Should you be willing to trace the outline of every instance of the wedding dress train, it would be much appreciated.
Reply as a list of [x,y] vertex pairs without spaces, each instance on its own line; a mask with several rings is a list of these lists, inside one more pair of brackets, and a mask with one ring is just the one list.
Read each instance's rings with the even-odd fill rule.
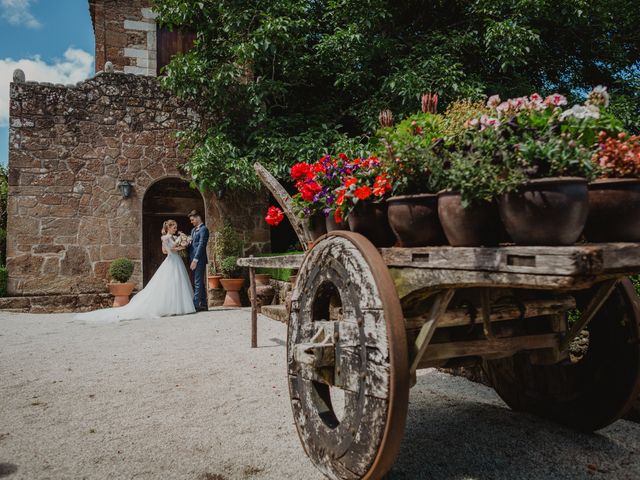
[[188,314],[196,312],[193,300],[193,289],[186,269],[180,255],[172,250],[175,245],[172,235],[161,236],[163,247],[168,253],[166,258],[146,286],[131,299],[130,303],[122,307],[112,308],[77,314],[75,319],[98,321],[113,321],[139,319]]

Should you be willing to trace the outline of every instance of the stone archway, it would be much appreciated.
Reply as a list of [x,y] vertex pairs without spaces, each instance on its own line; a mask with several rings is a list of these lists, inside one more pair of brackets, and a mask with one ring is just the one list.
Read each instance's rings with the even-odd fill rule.
[[204,222],[205,206],[203,198],[199,191],[192,189],[187,181],[179,178],[172,177],[160,180],[149,187],[144,195],[142,213],[143,220],[142,243],[142,263],[143,285],[147,284],[164,259],[160,240],[162,225],[165,220],[172,219],[176,220],[179,230],[189,235],[192,227],[187,216],[190,211],[195,209],[201,212]]

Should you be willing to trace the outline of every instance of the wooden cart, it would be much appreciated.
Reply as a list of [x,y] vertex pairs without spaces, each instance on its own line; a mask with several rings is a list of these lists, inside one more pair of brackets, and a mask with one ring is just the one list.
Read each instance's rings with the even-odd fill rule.
[[[530,412],[581,430],[593,431],[610,424],[624,414],[640,394],[640,306],[631,283],[625,277],[640,270],[640,244],[594,244],[565,247],[527,247],[469,248],[441,247],[376,249],[364,236],[349,232],[333,232],[310,245],[301,263],[289,310],[287,365],[291,403],[298,432],[307,455],[329,479],[380,479],[392,466],[400,446],[406,420],[410,387],[415,384],[417,368],[450,367],[481,363],[499,396],[514,410]],[[289,196],[259,164],[256,169],[292,221],[303,243],[309,240],[308,233],[291,212]],[[247,258],[241,264],[256,265]]]

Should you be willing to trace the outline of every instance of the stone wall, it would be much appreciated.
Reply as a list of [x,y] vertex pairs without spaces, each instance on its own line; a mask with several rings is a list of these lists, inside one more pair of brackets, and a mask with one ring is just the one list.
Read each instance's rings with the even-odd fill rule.
[[[10,295],[29,295],[104,292],[110,261],[122,256],[132,259],[136,266],[133,279],[141,287],[142,233],[142,203],[145,192],[154,182],[167,177],[182,177],[178,166],[185,161],[186,154],[178,149],[174,135],[177,130],[196,124],[200,120],[197,112],[179,101],[161,88],[155,78],[121,73],[99,73],[96,77],[74,86],[66,86],[23,82],[19,74],[10,88],[9,189],[7,255]],[[229,196],[219,201],[213,194],[203,193],[207,222],[212,230],[226,217],[243,233],[248,252],[268,251],[270,234],[261,213],[266,210],[267,195]],[[134,184],[131,198],[122,198],[116,186],[123,179]]]
[[96,72],[108,61],[112,62],[116,70],[143,75],[155,76],[157,64],[157,29],[155,20],[156,16],[150,9],[151,0],[88,0],[95,34],[96,66]]

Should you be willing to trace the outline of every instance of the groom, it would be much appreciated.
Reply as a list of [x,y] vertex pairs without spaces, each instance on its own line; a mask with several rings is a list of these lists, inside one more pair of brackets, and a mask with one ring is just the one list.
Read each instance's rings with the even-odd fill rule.
[[194,227],[191,232],[192,241],[189,247],[189,252],[190,268],[193,272],[194,282],[194,305],[197,311],[208,311],[207,292],[205,284],[206,267],[208,263],[207,250],[207,245],[209,238],[209,230],[203,222],[200,213],[194,210],[189,213],[189,218],[191,223]]

